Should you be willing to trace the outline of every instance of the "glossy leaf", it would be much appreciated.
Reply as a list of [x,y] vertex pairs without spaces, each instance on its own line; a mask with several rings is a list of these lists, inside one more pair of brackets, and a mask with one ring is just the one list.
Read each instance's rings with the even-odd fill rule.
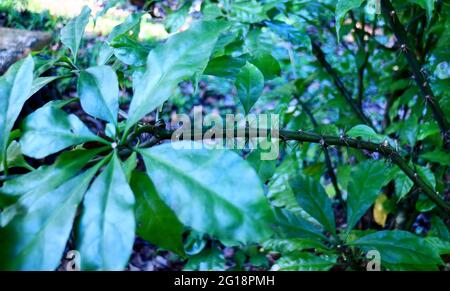
[[219,35],[227,26],[224,22],[208,21],[203,21],[192,24],[188,30],[177,34],[168,39],[165,43],[152,50],[149,54],[147,60],[147,69],[141,80],[137,85],[130,106],[129,113],[129,118],[127,122],[127,128],[129,128],[147,114],[161,105],[172,95],[179,82],[198,74],[202,73],[206,66],[212,51]]
[[[12,204],[14,202],[21,196],[34,191],[48,192],[59,186],[70,178],[77,174],[87,162],[100,152],[97,150],[87,150],[80,149],[76,150],[70,151],[61,154],[51,166],[42,166],[35,170],[26,174],[18,176],[18,177],[4,182],[3,186],[0,189],[0,206]],[[4,215],[5,211],[1,214]]]
[[291,178],[289,182],[294,192],[298,204],[310,215],[325,227],[325,229],[334,234],[336,233],[336,229],[333,211],[330,200],[324,189],[318,181],[310,177],[300,175],[296,175],[295,177]]
[[438,270],[438,266],[443,264],[443,263],[439,256],[427,242],[422,238],[416,236],[408,232],[397,230],[392,231],[382,231],[371,234],[368,235],[348,243],[349,245],[361,248],[365,251],[374,250],[380,252],[382,264],[385,267],[390,270]]
[[282,254],[286,254],[310,249],[317,250],[326,250],[328,249],[322,242],[318,240],[299,238],[291,238],[289,239],[273,239],[263,242],[262,246],[265,250],[282,253]]
[[366,125],[357,125],[352,128],[346,133],[348,137],[355,138],[361,138],[364,140],[377,143],[384,141],[384,137],[378,134],[370,127]]
[[191,257],[188,262],[185,266],[183,270],[186,271],[224,271],[226,267],[226,261],[223,255],[216,247],[212,249],[208,249],[201,252],[201,253]]
[[249,57],[248,55],[243,55],[236,57],[229,56],[227,55],[223,55],[210,60],[204,72],[205,75],[209,75],[226,78],[233,79],[237,76],[241,69],[246,63]]
[[297,215],[285,209],[280,209],[276,208],[274,212],[276,220],[276,223],[275,223],[278,236],[285,238],[302,238],[318,240],[327,239],[323,233],[323,227],[319,225],[313,224],[299,215]]
[[137,235],[142,238],[164,249],[167,249],[180,255],[184,255],[184,250],[182,238],[184,227],[179,221],[174,213],[160,198],[155,187],[152,182],[145,173],[135,171],[132,176],[131,186],[136,197],[136,210],[135,210],[137,226]]
[[69,180],[54,190],[42,193],[36,192],[29,197],[29,201],[23,205],[27,210],[17,216],[4,228],[0,228],[0,270],[46,270],[50,271],[55,270],[59,264],[72,228],[73,221],[79,204],[90,182],[98,168],[98,166]]
[[22,125],[23,130],[23,134],[20,140],[20,144],[22,148],[22,152],[26,155],[35,158],[41,158],[57,152],[70,146],[79,144],[90,141],[96,141],[106,143],[106,141],[92,133],[85,124],[80,121],[73,113],[69,115],[60,109],[50,106],[44,106],[28,116],[24,121]]
[[113,49],[113,53],[119,60],[125,64],[132,66],[141,66],[146,64],[147,59],[150,49],[147,47],[141,44],[135,40],[125,35],[118,37],[111,42],[110,45]]
[[117,123],[117,118],[119,107],[119,86],[117,76],[113,69],[108,66],[98,66],[89,68],[85,71],[81,71],[79,75],[77,88],[83,110],[90,115],[108,122],[115,124]]
[[72,53],[73,58],[75,63],[77,59],[78,50],[86,27],[89,21],[89,17],[91,12],[90,7],[84,6],[80,14],[76,17],[70,20],[67,24],[61,31],[61,41],[65,46],[69,48]]
[[381,187],[385,184],[386,180],[385,175],[387,168],[383,161],[375,161],[369,160],[359,164],[352,169],[350,181],[348,187],[347,210],[347,230],[350,231],[367,210],[374,202],[380,193]]
[[0,163],[4,164],[10,133],[19,114],[25,102],[30,97],[31,87],[32,89],[34,62],[31,56],[30,56],[24,60],[18,62],[11,66],[8,70],[0,79]]
[[235,83],[237,90],[237,94],[244,108],[246,114],[248,114],[261,95],[263,91],[264,87],[264,77],[263,75],[256,66],[248,62],[242,67],[239,73],[236,77]]
[[[157,188],[161,197],[174,212],[182,223],[198,231],[208,233],[226,241],[255,242],[268,238],[272,233],[270,225],[273,221],[272,214],[264,194],[260,180],[251,166],[236,154],[230,151],[179,149],[195,144],[188,142],[181,142],[174,144],[178,149],[174,150],[170,143],[139,151],[143,157],[148,174]],[[241,189],[247,189],[244,196]]]
[[81,219],[77,228],[77,249],[80,253],[81,263],[82,270],[123,270],[127,263],[131,254],[135,233],[135,225],[134,208],[135,198],[128,184],[120,160],[114,152],[109,162],[102,172],[94,181],[87,192],[83,202]]
[[292,255],[286,256],[281,257],[276,263],[276,264],[272,266],[272,270],[277,271],[327,271],[335,265],[337,260],[337,256],[318,256],[314,254],[308,253],[293,253]]
[[270,80],[280,75],[281,71],[281,68],[279,63],[271,54],[267,53],[258,53],[253,59],[252,57],[251,63],[257,67],[262,73],[264,77],[266,80]]

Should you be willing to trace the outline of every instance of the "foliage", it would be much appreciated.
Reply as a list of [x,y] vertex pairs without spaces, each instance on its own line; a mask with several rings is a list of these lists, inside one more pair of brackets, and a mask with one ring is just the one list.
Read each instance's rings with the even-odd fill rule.
[[[0,79],[0,159],[2,172],[0,194],[0,270],[53,270],[58,267],[68,241],[79,251],[82,270],[122,270],[127,265],[136,235],[188,260],[185,270],[219,270],[225,268],[225,261],[216,244],[205,248],[203,234],[227,246],[238,246],[256,262],[260,258],[254,244],[259,244],[262,252],[281,254],[281,258],[272,266],[272,270],[364,270],[367,252],[378,250],[384,270],[436,270],[444,268],[449,250],[448,166],[450,157],[448,44],[450,11],[443,1],[380,1],[380,8],[377,2],[348,0],[294,1],[205,1],[195,15],[189,15],[192,2],[186,1],[173,11],[168,9],[164,24],[171,35],[161,43],[139,39],[139,28],[144,12],[131,15],[115,28],[100,46],[96,65],[87,66],[78,57],[91,11],[86,7],[60,31],[60,39],[65,49],[64,54],[43,62],[37,56],[29,56],[13,65]],[[239,113],[263,112],[280,114],[280,154],[276,161],[259,160],[262,149],[229,150],[194,149],[203,145],[193,141],[167,143],[176,129],[165,124],[170,117],[171,107],[180,96],[180,83],[192,82],[195,96],[200,79],[217,84],[220,90],[234,93]],[[18,115],[28,100],[50,83],[68,79],[76,82],[77,97],[51,101],[23,118]],[[104,132],[93,132],[84,116],[98,121],[104,128]],[[76,103],[83,109],[83,117],[73,113],[68,108]],[[430,226],[417,226],[420,215],[431,219]],[[50,67],[54,76],[42,76]],[[128,107],[126,97],[124,91],[132,96]]]

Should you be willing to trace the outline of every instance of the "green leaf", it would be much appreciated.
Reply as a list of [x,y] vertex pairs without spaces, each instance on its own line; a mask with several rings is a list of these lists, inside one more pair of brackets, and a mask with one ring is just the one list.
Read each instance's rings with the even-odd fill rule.
[[270,29],[280,37],[285,40],[293,44],[298,47],[305,48],[309,51],[312,51],[312,45],[311,40],[307,34],[296,27],[286,23],[279,21],[267,21],[266,24]]
[[208,249],[196,255],[191,257],[183,269],[183,271],[224,271],[226,267],[226,261],[221,252],[216,248]]
[[81,263],[81,269],[86,270],[123,270],[128,262],[133,247],[135,232],[135,226],[134,207],[135,199],[126,179],[121,163],[115,152],[108,164],[103,171],[94,181],[87,192],[83,202],[81,219],[77,229],[77,249],[80,253]]
[[272,177],[276,170],[276,168],[277,160],[263,160],[261,159],[261,155],[262,151],[260,149],[256,149],[249,154],[246,159],[250,164],[257,172],[262,182],[265,183]]
[[[14,202],[20,197],[30,192],[38,191],[43,192],[49,192],[54,189],[73,176],[84,167],[87,162],[100,152],[100,150],[90,150],[78,149],[71,151],[65,152],[60,155],[52,165],[48,166],[42,166],[33,171],[4,182],[2,188],[0,188],[0,206],[12,204]],[[1,214],[2,215],[6,214],[6,210]],[[5,223],[0,223],[1,226]]]
[[438,163],[444,166],[450,166],[450,154],[447,153],[443,151],[437,150],[431,152],[427,152],[421,155],[420,157],[426,160],[434,163]]
[[274,212],[276,220],[276,227],[277,233],[279,237],[288,238],[306,238],[311,239],[318,240],[327,239],[323,233],[323,228],[311,223],[299,215],[294,214],[285,209],[281,209],[275,208]]
[[450,232],[448,227],[439,217],[435,216],[434,215],[431,219],[431,228],[428,234],[430,236],[435,236],[440,238],[444,240],[450,241]]
[[357,125],[352,128],[346,133],[348,137],[355,138],[361,138],[364,140],[377,143],[384,141],[384,137],[378,134],[370,127],[366,125]]
[[244,23],[257,23],[262,21],[268,18],[266,14],[266,10],[265,10],[263,5],[254,0],[250,0],[246,1],[233,1],[229,3],[231,3],[230,12],[230,16],[232,20]]
[[308,253],[303,253],[294,253],[287,256],[282,257],[272,266],[272,270],[277,271],[327,271],[335,265],[337,261],[337,256],[334,255],[330,256],[319,256],[314,254]]
[[108,36],[107,42],[103,43],[100,49],[97,64],[102,65],[106,64],[113,54],[114,53],[113,48],[110,47],[109,44],[111,42],[116,38],[123,35],[131,33],[136,37],[139,34],[141,18],[143,14],[141,13],[131,13],[125,20],[125,21],[118,25],[113,28],[111,32]]
[[145,173],[134,171],[132,177],[131,186],[136,197],[136,208],[135,210],[137,226],[137,235],[142,238],[158,246],[183,256],[185,255],[182,238],[184,227],[179,221],[174,213],[160,198],[155,187],[152,182]]
[[165,43],[152,50],[149,54],[147,60],[147,68],[140,82],[136,85],[136,89],[130,105],[129,113],[129,118],[127,122],[127,130],[148,113],[164,103],[173,93],[177,87],[178,83],[197,74],[201,74],[204,70],[219,35],[228,25],[224,22],[212,21],[202,21],[192,24],[188,30],[177,34],[168,39]]
[[290,238],[288,239],[271,239],[263,243],[262,246],[265,250],[282,253],[282,254],[286,254],[304,250],[311,249],[326,250],[328,249],[321,241],[317,240],[301,238]]
[[61,31],[61,41],[65,46],[69,48],[72,53],[75,64],[76,63],[78,51],[85,29],[89,21],[89,17],[91,12],[90,7],[84,6],[80,14],[76,17],[70,20],[67,24]]
[[397,176],[395,180],[395,188],[398,199],[401,199],[405,197],[413,187],[414,183],[403,171],[400,171]]
[[264,77],[263,75],[256,66],[248,62],[242,67],[239,73],[236,77],[235,85],[237,89],[237,94],[244,108],[246,114],[248,114],[261,95],[263,91],[264,87]]
[[323,225],[325,229],[333,234],[336,234],[336,228],[333,211],[331,204],[331,201],[320,183],[313,178],[301,175],[297,175],[289,180],[289,182],[294,192],[297,201],[304,211],[305,211]]
[[60,109],[50,106],[44,106],[25,118],[22,125],[23,130],[23,134],[20,140],[20,144],[22,148],[22,152],[26,155],[35,158],[42,158],[66,148],[70,146],[79,144],[90,141],[97,141],[107,144],[106,141],[92,133],[83,122],[82,122],[73,114],[68,115]]
[[350,231],[367,210],[374,202],[380,193],[382,187],[386,181],[385,174],[387,170],[387,166],[381,161],[366,160],[352,169],[350,181],[348,186],[347,211],[347,230]]
[[[27,170],[34,170],[25,160],[21,152],[20,146],[18,142],[16,141],[12,141],[8,147],[6,156],[7,158],[7,163],[9,168],[17,167],[29,169]],[[4,165],[0,163],[0,171],[4,171]]]
[[117,118],[119,107],[119,86],[117,76],[114,70],[109,66],[96,66],[80,72],[78,80],[77,88],[80,99],[81,105],[84,111],[92,116],[117,125]]
[[279,76],[281,72],[281,68],[279,62],[269,53],[257,53],[255,57],[251,59],[251,63],[257,67],[262,73],[264,77],[266,80],[270,80],[275,78]]
[[417,4],[421,7],[426,10],[428,21],[430,21],[433,15],[433,14],[435,3],[436,0],[408,0],[409,2]]
[[245,54],[240,56],[236,57],[225,55],[214,58],[210,60],[204,72],[205,75],[208,75],[233,79],[234,79],[241,69],[246,63],[249,57]]
[[[175,213],[182,223],[198,231],[208,233],[218,237],[223,240],[237,242],[256,242],[268,238],[272,233],[270,226],[273,220],[271,211],[263,192],[261,183],[257,175],[250,165],[235,153],[230,151],[195,149],[184,149],[191,146],[197,147],[199,144],[187,142],[166,144],[139,151],[143,157],[148,174],[157,188],[160,196]],[[172,148],[172,144],[176,149]]]
[[19,114],[25,102],[30,97],[31,87],[32,89],[34,63],[32,57],[30,56],[25,59],[14,64],[8,70],[0,79],[0,163],[4,164],[4,162],[6,155],[10,133]]
[[69,180],[54,190],[42,193],[36,192],[28,196],[28,202],[22,201],[26,211],[17,216],[4,228],[0,228],[0,270],[31,270],[35,271],[39,270],[54,271],[59,264],[72,228],[73,222],[77,211],[78,205],[81,201],[84,193],[88,187],[91,180],[101,164]]
[[336,6],[335,15],[336,25],[336,29],[338,40],[340,39],[340,31],[342,22],[346,14],[351,10],[360,7],[365,0],[339,0]]
[[133,171],[137,168],[138,163],[137,154],[136,152],[133,152],[129,157],[123,164],[123,169],[128,182],[129,184],[130,182]]
[[282,164],[277,168],[268,185],[269,189],[267,196],[273,206],[280,208],[284,208],[298,215],[302,210],[299,206],[297,202],[292,189],[289,183],[289,179],[295,171],[300,171],[299,165],[297,159],[293,157],[289,157],[284,160]]
[[382,231],[371,234],[368,235],[348,243],[350,246],[354,246],[360,248],[365,251],[376,250],[380,252],[382,264],[389,270],[407,270],[411,271],[434,270],[438,270],[438,265],[442,265],[443,263],[436,251],[423,239],[408,232],[397,230],[391,231]]
[[118,37],[111,41],[110,45],[113,49],[114,55],[122,62],[127,65],[134,66],[142,66],[146,64],[148,54],[151,49],[141,44],[137,41],[125,35],[122,36]]
[[425,239],[428,244],[430,244],[433,249],[434,250],[440,255],[449,255],[450,253],[450,243],[449,241],[445,241],[437,237],[426,237]]
[[52,82],[61,78],[61,76],[51,76],[49,77],[39,77],[33,80],[31,91],[29,94],[30,97],[36,93],[48,84]]

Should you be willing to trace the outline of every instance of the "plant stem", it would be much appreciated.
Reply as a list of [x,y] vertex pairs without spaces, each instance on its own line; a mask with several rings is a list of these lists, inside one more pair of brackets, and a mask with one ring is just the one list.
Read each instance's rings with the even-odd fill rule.
[[347,102],[351,107],[353,111],[360,120],[362,122],[373,128],[377,132],[376,128],[374,127],[372,123],[362,110],[356,103],[352,97],[351,93],[345,88],[343,81],[339,77],[336,72],[327,61],[324,53],[320,47],[316,42],[312,41],[312,45],[313,53],[324,68],[327,72],[332,78],[334,83]]
[[[339,201],[344,208],[345,208],[345,204],[343,198],[342,199],[342,194],[339,188],[336,175],[335,175],[333,167],[329,153],[329,150],[325,147],[323,147],[324,157],[325,157],[325,161],[327,168],[328,175],[329,175],[336,193],[336,195]],[[307,105],[298,98],[297,98],[301,106],[310,119],[315,129],[319,126],[311,111]]]
[[[320,144],[325,147],[330,146],[344,146],[362,150],[366,150],[370,152],[378,152],[386,158],[391,160],[395,164],[413,181],[416,186],[421,188],[424,194],[438,206],[443,209],[446,215],[450,217],[450,205],[439,196],[428,183],[424,181],[400,155],[395,149],[388,145],[375,143],[341,136],[340,137],[327,135],[321,135],[313,132],[297,131],[293,131],[281,129],[279,132],[280,139],[287,141],[292,141],[316,143]],[[158,141],[170,139],[175,131],[152,126],[141,127],[142,132],[152,133],[155,137],[150,144],[141,144],[140,148],[154,145],[156,140]],[[259,135],[262,131],[256,128],[250,128],[245,130],[245,137],[263,137],[272,136],[271,130],[266,130],[264,136]],[[195,140],[203,137],[207,130],[212,129],[202,129],[200,133],[198,130],[191,130],[190,140]],[[238,129],[233,129],[233,136],[238,137],[239,133]],[[226,133],[222,132],[222,136],[227,136]]]
[[415,49],[409,41],[407,35],[405,28],[401,23],[394,8],[389,0],[381,0],[381,4],[382,12],[391,29],[396,37],[412,71],[415,80],[425,101],[431,110],[440,128],[444,142],[444,146],[447,150],[450,145],[450,131],[448,122],[438,102],[435,97],[431,88],[429,82],[424,74],[420,65],[415,55]]

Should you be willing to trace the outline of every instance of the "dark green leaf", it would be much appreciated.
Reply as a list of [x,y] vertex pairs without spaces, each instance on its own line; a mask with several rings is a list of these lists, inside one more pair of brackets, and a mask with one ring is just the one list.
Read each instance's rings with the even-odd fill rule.
[[184,228],[173,212],[160,198],[155,187],[152,182],[145,173],[135,171],[132,176],[131,186],[136,197],[136,210],[137,234],[142,238],[164,249],[167,249],[180,255],[184,255],[184,250],[182,238]]
[[327,195],[325,191],[319,182],[310,177],[300,175],[296,175],[295,177],[291,178],[289,182],[294,192],[297,201],[304,211],[305,211],[325,227],[325,229],[333,234],[336,234],[336,229],[333,211],[330,198]]
[[246,114],[248,114],[261,95],[263,91],[264,87],[264,76],[258,68],[251,63],[247,62],[245,66],[242,67],[239,73],[236,77],[236,81],[235,83],[237,90],[237,94],[244,108]]
[[246,63],[249,57],[248,55],[242,55],[237,57],[227,56],[229,55],[224,55],[212,59],[208,64],[204,72],[205,75],[210,75],[214,76],[227,78],[234,79],[241,69]]
[[397,230],[392,231],[382,231],[371,234],[368,235],[348,243],[349,245],[361,248],[365,251],[375,250],[379,252],[381,256],[382,266],[384,265],[388,270],[408,270],[412,271],[425,270],[438,270],[438,266],[443,264],[443,263],[438,254],[433,250],[432,246],[423,239],[408,232]]
[[251,63],[257,67],[262,73],[264,76],[265,80],[270,80],[280,75],[281,71],[281,68],[279,63],[271,54],[267,53],[258,53],[253,59],[252,57]]
[[348,186],[347,211],[347,230],[350,231],[355,225],[361,217],[374,202],[380,193],[382,187],[386,182],[385,174],[387,170],[387,167],[383,161],[378,161],[368,160],[359,164],[353,168],[350,177],[350,181]]

